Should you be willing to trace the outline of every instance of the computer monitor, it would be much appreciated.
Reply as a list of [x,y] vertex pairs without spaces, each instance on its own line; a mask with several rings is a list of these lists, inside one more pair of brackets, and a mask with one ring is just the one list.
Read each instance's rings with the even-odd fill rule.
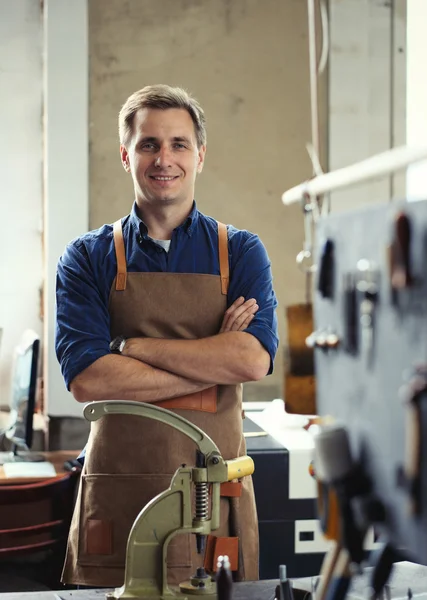
[[40,351],[40,340],[37,334],[31,330],[26,330],[23,335],[20,343],[15,349],[12,372],[11,389],[10,424],[5,436],[12,442],[12,450],[8,453],[2,453],[0,462],[40,461],[45,460],[42,456],[29,451],[32,445],[33,437],[33,418],[36,405],[38,371]]

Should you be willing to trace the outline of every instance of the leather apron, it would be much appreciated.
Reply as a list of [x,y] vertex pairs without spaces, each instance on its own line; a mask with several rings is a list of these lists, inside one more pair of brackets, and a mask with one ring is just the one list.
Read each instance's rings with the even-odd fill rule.
[[[169,487],[173,474],[182,464],[195,465],[196,446],[186,436],[166,425],[149,419],[127,415],[108,415],[92,423],[69,538],[62,582],[99,587],[115,587],[123,584],[127,540],[130,529],[140,510],[155,496]],[[110,292],[109,309],[111,320],[111,336],[189,339],[211,336],[218,333],[226,307],[229,272],[227,230],[225,225],[218,224],[220,276],[207,274],[148,272],[127,272],[121,220],[114,224],[114,237],[117,260],[117,274]],[[157,403],[183,416],[205,431],[217,444],[224,459],[231,459],[247,454],[242,429],[242,385],[220,385],[198,393]],[[258,526],[252,478],[246,477],[241,482],[241,497],[221,497],[221,527],[213,535],[239,537],[238,569],[234,576],[238,580],[258,580]],[[196,554],[195,535],[186,534],[173,537],[168,550],[168,580],[172,585],[188,579],[203,562],[203,558]]]

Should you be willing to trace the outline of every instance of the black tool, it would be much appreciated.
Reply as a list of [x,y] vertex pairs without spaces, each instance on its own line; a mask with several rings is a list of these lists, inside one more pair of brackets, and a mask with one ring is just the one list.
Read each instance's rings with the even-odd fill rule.
[[292,582],[288,579],[286,565],[280,565],[279,570],[279,581],[280,581],[279,585],[280,589],[280,600],[294,600],[293,590],[292,586]]
[[344,312],[344,347],[345,351],[353,355],[358,353],[358,328],[357,305],[357,297],[354,274],[350,273],[346,273],[344,276],[344,296],[343,300]]
[[321,254],[318,279],[317,287],[323,298],[333,298],[334,292],[334,244],[332,240],[328,239],[324,245]]
[[407,215],[400,211],[395,218],[394,223],[393,239],[389,249],[390,269],[390,276],[391,286],[394,291],[409,287],[413,283],[413,279],[410,258],[411,230],[411,224]]
[[81,472],[82,468],[82,465],[80,461],[76,459],[72,459],[64,462],[63,466],[64,470],[70,472],[70,471]]
[[406,410],[406,436],[407,440],[404,466],[398,470],[398,486],[403,488],[406,492],[408,496],[408,506],[410,515],[419,515],[422,508],[422,481],[421,483],[422,465],[423,419],[423,411],[425,411],[425,404],[427,397],[427,365],[420,364],[415,368],[413,376],[401,390],[401,394],[405,404]]
[[217,600],[232,600],[232,586],[233,588],[232,574],[230,568],[230,564],[228,556],[224,555],[218,557],[216,580],[217,588]]
[[393,547],[387,543],[378,551],[372,556],[372,561],[374,564],[374,568],[371,574],[370,585],[372,592],[372,598],[376,599],[379,598],[387,583],[390,577],[394,564],[399,558]]

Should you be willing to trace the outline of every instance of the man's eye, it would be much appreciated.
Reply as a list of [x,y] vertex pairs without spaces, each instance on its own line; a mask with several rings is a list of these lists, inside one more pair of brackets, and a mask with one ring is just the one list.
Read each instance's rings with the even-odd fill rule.
[[185,144],[181,143],[175,143],[174,146],[175,148],[180,149],[184,149],[186,147]]
[[142,144],[141,149],[144,150],[150,151],[154,149],[155,148],[154,144],[150,143],[144,143],[146,144]]

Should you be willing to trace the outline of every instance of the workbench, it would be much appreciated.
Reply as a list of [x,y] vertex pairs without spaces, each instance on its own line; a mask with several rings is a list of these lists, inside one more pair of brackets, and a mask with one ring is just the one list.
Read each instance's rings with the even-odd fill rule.
[[[417,600],[427,600],[427,567],[408,562],[395,563],[394,571],[389,583],[391,600],[406,600],[408,596],[408,589]],[[0,600],[104,600],[106,589],[88,589],[86,590],[73,590],[50,592],[24,592],[0,594]],[[278,580],[263,580],[256,582],[235,583],[233,587],[233,600],[273,600],[276,587]],[[367,600],[370,568],[367,568],[361,576],[357,576],[353,581],[347,600]],[[294,580],[295,600],[311,600],[307,593],[311,591],[316,578],[308,578]]]
[[[86,590],[73,590],[50,592],[24,592],[0,594],[0,600],[98,600],[104,600],[107,589],[88,589]],[[277,581],[273,580],[266,580],[264,581],[238,583],[233,585],[233,600],[273,600]]]

